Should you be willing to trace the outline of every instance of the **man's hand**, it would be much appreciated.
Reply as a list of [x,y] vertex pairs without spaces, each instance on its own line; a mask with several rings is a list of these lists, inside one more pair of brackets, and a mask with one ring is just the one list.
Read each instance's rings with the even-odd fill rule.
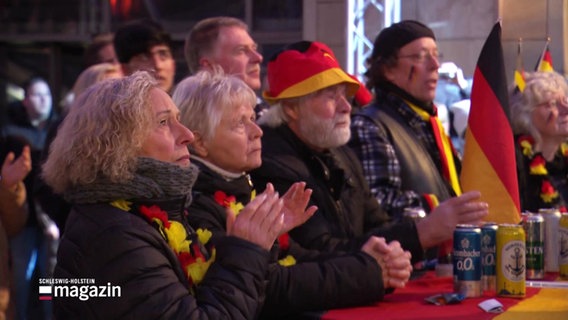
[[381,266],[384,286],[386,288],[403,288],[409,280],[412,271],[411,258],[410,252],[403,250],[398,241],[393,241],[387,244],[385,239],[373,236],[364,244],[361,250],[372,256],[377,262]]
[[430,213],[426,218],[421,220],[417,225],[418,235],[423,248],[428,248],[439,244],[450,239],[453,235],[454,230],[457,224],[479,224],[484,217],[488,214],[488,203],[478,201],[481,195],[478,191],[471,191],[465,193],[460,196],[451,198],[443,202]]

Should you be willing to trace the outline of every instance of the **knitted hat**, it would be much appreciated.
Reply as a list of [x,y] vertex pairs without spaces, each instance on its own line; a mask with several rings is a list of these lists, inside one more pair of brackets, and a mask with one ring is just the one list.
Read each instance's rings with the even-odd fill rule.
[[374,60],[378,58],[385,59],[389,58],[405,45],[419,38],[428,37],[436,40],[433,31],[425,25],[417,21],[411,20],[405,20],[394,24],[382,30],[375,39],[373,51],[371,57]]
[[263,96],[267,102],[273,103],[277,100],[288,98],[300,97],[331,86],[343,83],[347,84],[347,94],[353,97],[359,88],[360,83],[352,78],[345,72],[340,67],[331,49],[322,43],[318,42],[301,41],[290,45],[281,51],[275,54],[268,63],[267,70],[267,75],[269,90],[263,92]]

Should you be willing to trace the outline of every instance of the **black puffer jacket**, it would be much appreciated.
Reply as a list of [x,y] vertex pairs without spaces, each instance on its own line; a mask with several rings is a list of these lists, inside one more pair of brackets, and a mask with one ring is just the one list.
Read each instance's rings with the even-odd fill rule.
[[[92,298],[82,302],[76,298],[54,298],[55,315],[58,320],[67,319],[252,319],[256,316],[263,297],[269,256],[268,252],[251,243],[235,237],[216,238],[216,260],[210,267],[200,285],[195,288],[195,296],[190,295],[188,282],[175,255],[159,232],[142,217],[119,209],[108,204],[76,205],[68,218],[66,232],[59,247],[55,278],[85,278],[94,279],[97,285],[117,285],[121,287],[121,296],[113,298]],[[170,220],[183,220],[183,209],[184,199],[159,203],[161,208],[167,212]]]
[[[317,251],[303,249],[291,239],[288,245],[275,245],[271,264],[269,269],[266,299],[261,315],[263,319],[287,318],[295,319],[301,312],[320,311],[327,309],[369,304],[381,299],[384,292],[381,269],[374,259],[360,251],[348,254],[343,253],[323,254]],[[252,186],[247,175],[231,180],[225,179],[194,159],[201,170],[193,190],[194,197],[189,210],[189,221],[193,228],[202,228],[210,230],[217,236],[225,236],[226,213],[224,208],[214,198],[216,191],[222,191],[227,196],[234,196],[236,201],[245,205],[250,201]],[[280,259],[291,254],[297,263],[291,266],[285,267],[277,263],[276,259]]]
[[264,133],[262,139],[262,166],[250,173],[256,186],[263,186],[268,182],[272,182],[276,190],[282,194],[295,182],[304,180],[313,191],[310,204],[318,206],[316,213],[305,223],[290,232],[292,238],[306,248],[328,251],[342,250],[347,251],[357,251],[369,237],[373,235],[384,237],[389,241],[398,240],[404,249],[411,252],[414,262],[419,261],[423,255],[415,225],[409,221],[393,224],[388,216],[380,207],[378,202],[371,194],[364,177],[360,162],[349,148],[345,146],[332,149],[324,153],[317,153],[308,148],[285,124],[276,128],[262,127]]

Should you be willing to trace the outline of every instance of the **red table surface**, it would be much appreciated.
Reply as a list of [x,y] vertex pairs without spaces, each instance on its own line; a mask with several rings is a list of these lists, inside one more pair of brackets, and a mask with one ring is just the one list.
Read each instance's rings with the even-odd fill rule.
[[[453,281],[451,277],[437,278],[433,272],[429,272],[419,279],[410,281],[404,289],[398,289],[392,294],[386,295],[383,301],[371,306],[331,310],[322,315],[321,319],[331,320],[350,319],[364,320],[369,319],[456,319],[464,320],[471,319],[491,319],[499,314],[485,312],[477,305],[482,301],[493,298],[497,299],[503,306],[505,310],[521,301],[521,299],[492,296],[484,296],[477,298],[466,298],[459,304],[439,306],[427,303],[424,298],[441,293],[449,293],[453,291]],[[541,289],[535,288],[526,288],[526,299],[536,294]],[[553,274],[546,277],[553,279]]]

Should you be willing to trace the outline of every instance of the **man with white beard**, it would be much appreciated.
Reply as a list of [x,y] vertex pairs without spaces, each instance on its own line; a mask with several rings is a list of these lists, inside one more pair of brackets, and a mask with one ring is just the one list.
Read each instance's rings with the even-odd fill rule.
[[398,240],[404,249],[411,252],[414,261],[422,260],[423,250],[436,245],[451,238],[457,223],[476,223],[487,214],[487,204],[471,201],[479,198],[479,193],[471,192],[444,202],[419,224],[409,221],[393,223],[371,194],[358,159],[346,145],[350,137],[350,113],[352,109],[349,100],[359,88],[359,83],[341,69],[332,51],[324,43],[303,41],[290,45],[274,55],[268,63],[267,73],[269,89],[262,96],[273,105],[257,120],[264,132],[262,139],[262,166],[251,173],[255,186],[261,186],[270,181],[282,195],[295,181],[306,181],[306,187],[313,190],[310,204],[318,207],[317,213],[304,224],[292,230],[289,235],[304,247],[324,251],[357,251],[370,236],[386,237],[387,241]]

